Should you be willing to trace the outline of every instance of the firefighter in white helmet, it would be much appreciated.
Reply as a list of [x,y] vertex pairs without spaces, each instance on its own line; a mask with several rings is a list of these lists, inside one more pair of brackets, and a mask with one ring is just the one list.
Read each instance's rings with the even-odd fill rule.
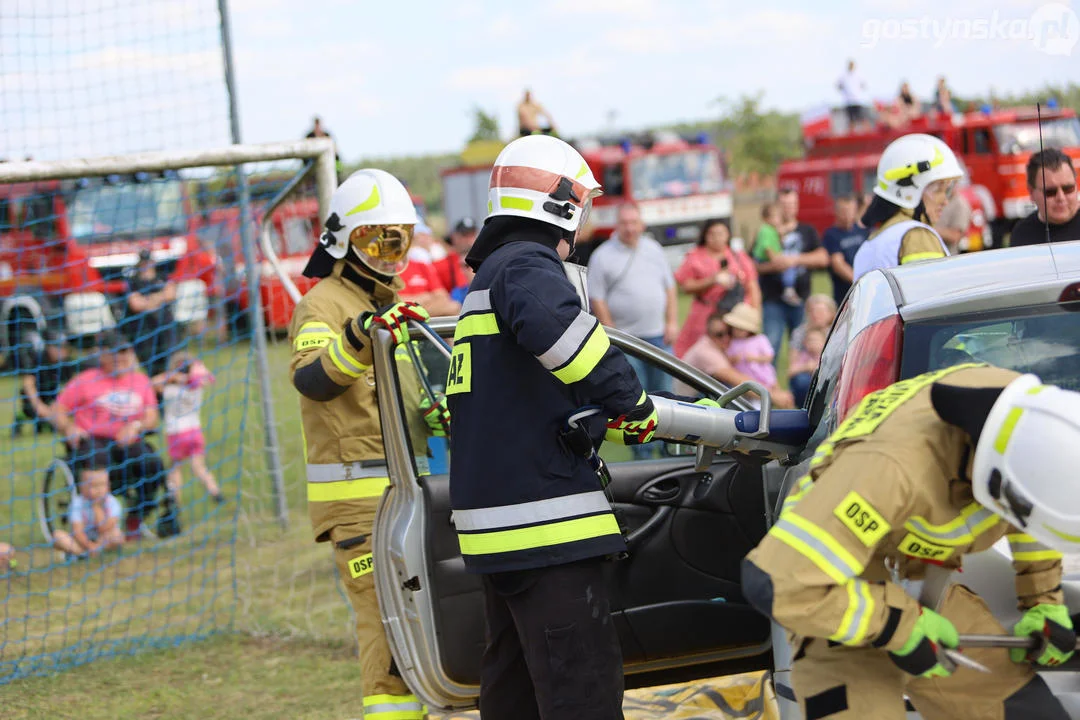
[[[806,718],[904,720],[906,693],[925,720],[1065,720],[1069,717],[1032,666],[1058,666],[1072,656],[1077,641],[1062,589],[1062,553],[1080,554],[1080,487],[1071,481],[1080,465],[1080,394],[1040,383],[1039,378],[981,364],[964,364],[906,379],[867,396],[818,449],[808,472],[786,496],[779,519],[743,562],[743,592],[750,603],[788,630],[795,651],[790,680]],[[963,585],[963,575],[956,575],[966,554],[984,551],[1005,536],[1012,550],[1017,605],[1023,614],[1012,633],[1041,640],[1036,650],[980,648],[963,650],[964,656],[990,669],[989,675],[957,664],[944,650],[958,646],[958,634],[1007,634],[980,597]]]
[[[316,542],[332,542],[336,565],[356,615],[364,714],[367,719],[421,720],[426,710],[406,686],[394,666],[381,621],[375,593],[372,554],[372,533],[376,507],[388,481],[377,402],[371,333],[376,327],[389,329],[396,343],[406,342],[408,320],[428,320],[428,314],[418,305],[401,301],[398,293],[403,284],[398,275],[405,268],[417,215],[406,188],[394,177],[383,170],[363,169],[353,174],[333,193],[324,231],[303,275],[320,279],[296,305],[288,332],[293,353],[290,368],[292,382],[301,395],[301,414],[306,466],[309,511]],[[408,407],[420,408],[419,390],[405,400]]]
[[952,151],[941,139],[925,134],[912,134],[898,138],[887,147],[879,160],[873,198],[862,218],[862,224],[871,230],[868,239],[860,248],[853,261],[853,279],[857,281],[864,274],[874,269],[893,267],[911,262],[949,256],[947,247],[933,226],[965,173]]
[[[621,719],[623,679],[621,650],[612,617],[603,561],[627,550],[621,531],[598,478],[583,451],[606,437],[623,444],[648,443],[656,430],[657,412],[623,354],[611,345],[602,325],[584,308],[562,265],[600,187],[581,155],[566,142],[541,134],[511,141],[498,156],[490,178],[489,215],[465,261],[477,272],[462,305],[446,388],[451,414],[450,496],[460,548],[467,570],[482,575],[488,640],[481,671],[480,712],[485,720],[536,718]],[[568,441],[566,421],[579,408],[590,403],[604,408],[577,446]]]

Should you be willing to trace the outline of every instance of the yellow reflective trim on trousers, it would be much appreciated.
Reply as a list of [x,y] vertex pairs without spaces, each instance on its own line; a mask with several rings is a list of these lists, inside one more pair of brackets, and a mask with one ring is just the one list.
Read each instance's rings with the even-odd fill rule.
[[360,378],[369,367],[361,363],[352,356],[343,346],[341,336],[335,338],[329,349],[328,354],[333,364],[344,374],[353,378]]
[[993,446],[996,452],[1000,454],[1004,454],[1007,448],[1009,441],[1017,423],[1023,413],[1023,408],[1016,407],[1010,410],[1003,423],[995,439]]
[[516,551],[569,543],[609,535],[620,535],[620,529],[614,515],[607,513],[600,515],[580,518],[530,527],[480,533],[458,533],[460,549],[463,555],[481,555]]
[[900,258],[900,264],[902,265],[911,262],[923,260],[940,258],[945,257],[944,253],[937,251],[929,251],[927,252],[911,253]]
[[380,497],[389,483],[389,477],[374,477],[332,482],[307,482],[307,496],[309,502],[329,502]]
[[472,336],[489,335],[499,334],[499,329],[495,314],[491,312],[489,313],[479,313],[466,316],[460,319],[457,324],[454,337],[455,342]]
[[598,323],[580,350],[570,362],[552,373],[565,384],[569,384],[579,381],[584,378],[595,368],[609,348],[610,342],[602,325]]
[[364,717],[369,720],[422,720],[427,712],[427,707],[421,703],[415,695],[403,695],[399,696],[383,694],[368,696],[363,699]]

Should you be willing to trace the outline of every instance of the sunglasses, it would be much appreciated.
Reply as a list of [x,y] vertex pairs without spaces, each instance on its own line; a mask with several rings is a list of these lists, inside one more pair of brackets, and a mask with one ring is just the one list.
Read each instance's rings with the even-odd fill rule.
[[1051,198],[1056,197],[1060,190],[1066,197],[1073,194],[1076,190],[1076,183],[1071,184],[1066,184],[1061,186],[1045,188],[1043,191],[1044,197],[1048,199]]
[[722,331],[709,333],[709,337],[717,339],[725,338],[730,336],[730,331],[726,330]]

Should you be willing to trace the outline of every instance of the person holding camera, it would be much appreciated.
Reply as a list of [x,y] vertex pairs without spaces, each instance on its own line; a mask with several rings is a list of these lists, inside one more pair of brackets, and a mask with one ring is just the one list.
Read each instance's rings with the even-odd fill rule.
[[727,220],[712,219],[704,224],[696,247],[687,254],[674,276],[681,291],[694,296],[689,313],[674,345],[674,354],[681,359],[705,332],[707,320],[714,312],[727,313],[739,302],[745,302],[755,308],[761,308],[761,296],[756,268],[751,258],[745,252],[731,248],[731,230]]

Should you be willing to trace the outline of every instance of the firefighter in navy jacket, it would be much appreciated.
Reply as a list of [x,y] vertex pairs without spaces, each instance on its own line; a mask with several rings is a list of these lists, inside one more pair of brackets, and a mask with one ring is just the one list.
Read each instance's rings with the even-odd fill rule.
[[488,641],[481,674],[480,712],[486,720],[509,718],[621,718],[623,683],[621,652],[611,617],[607,587],[602,573],[604,560],[625,550],[624,540],[596,474],[584,458],[573,454],[559,438],[568,416],[584,405],[598,405],[605,411],[591,434],[627,444],[649,442],[656,427],[656,412],[627,361],[610,343],[598,320],[585,311],[561,264],[600,187],[579,153],[562,140],[538,134],[509,143],[496,160],[489,191],[490,215],[467,260],[476,272],[458,320],[446,391],[451,415],[451,495],[453,516],[466,568],[483,575]]

